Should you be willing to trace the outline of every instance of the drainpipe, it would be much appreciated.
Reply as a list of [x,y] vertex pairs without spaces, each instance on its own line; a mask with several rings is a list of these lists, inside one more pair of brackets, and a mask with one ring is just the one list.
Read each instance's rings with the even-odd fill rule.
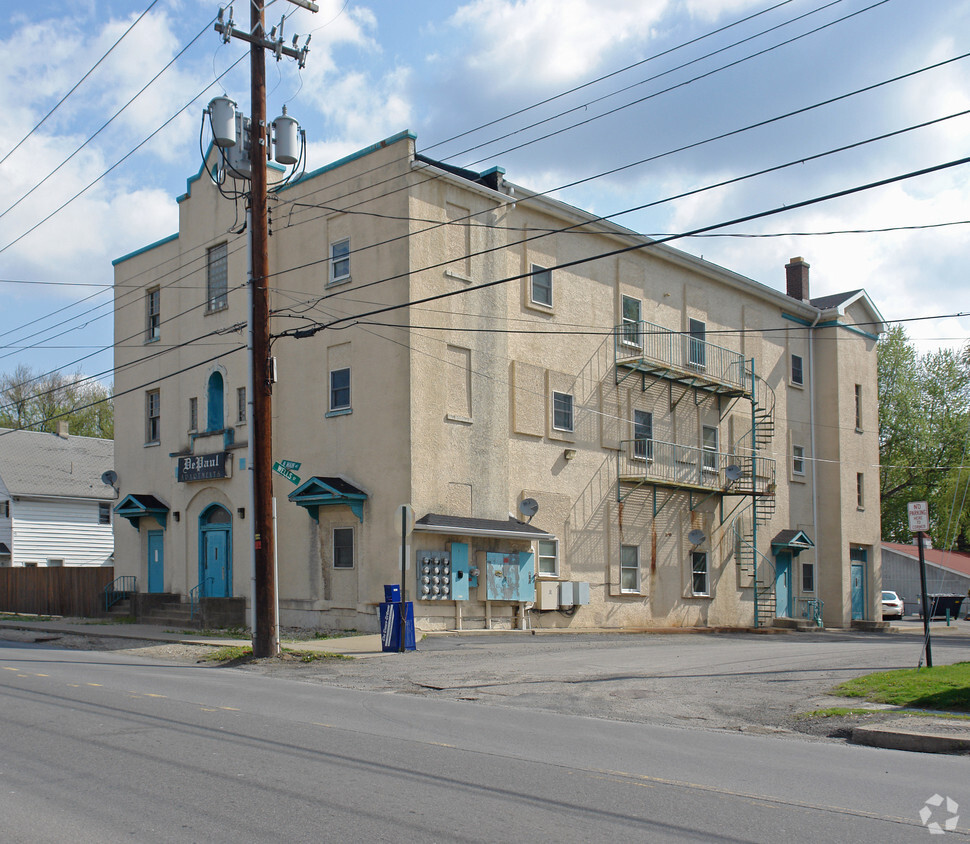
[[809,367],[810,381],[809,385],[810,403],[811,450],[812,479],[812,511],[815,547],[815,584],[816,596],[819,597],[821,580],[820,575],[821,537],[818,528],[817,468],[815,410],[814,344],[815,336],[814,331],[821,317],[820,309],[809,329]]

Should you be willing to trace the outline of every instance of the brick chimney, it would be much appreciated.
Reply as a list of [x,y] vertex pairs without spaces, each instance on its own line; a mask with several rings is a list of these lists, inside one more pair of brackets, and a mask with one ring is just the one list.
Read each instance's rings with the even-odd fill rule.
[[809,273],[810,265],[801,257],[792,257],[786,267],[787,296],[807,302],[810,300],[809,289]]
[[57,420],[56,433],[58,437],[65,439],[69,438],[69,420]]

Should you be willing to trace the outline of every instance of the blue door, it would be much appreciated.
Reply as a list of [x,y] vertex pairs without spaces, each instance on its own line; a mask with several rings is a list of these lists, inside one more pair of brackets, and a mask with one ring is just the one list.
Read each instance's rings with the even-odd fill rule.
[[231,527],[231,518],[228,511],[217,505],[213,505],[205,511],[200,519],[199,581],[201,585],[200,594],[206,597],[229,597],[232,593],[232,563],[230,531]]
[[147,538],[148,568],[148,593],[159,593],[164,591],[164,559],[163,530],[148,531]]
[[853,562],[851,565],[851,616],[853,620],[860,620],[865,618],[865,602],[864,597],[865,591],[864,584],[865,580],[864,575],[865,564]]
[[791,553],[787,551],[779,551],[776,556],[775,571],[776,617],[783,618],[791,617],[791,599],[792,595],[791,582]]

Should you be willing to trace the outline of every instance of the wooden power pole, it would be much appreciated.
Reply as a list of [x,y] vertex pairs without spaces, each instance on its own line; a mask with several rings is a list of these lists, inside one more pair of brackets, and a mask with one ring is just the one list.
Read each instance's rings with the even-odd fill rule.
[[[215,28],[226,38],[237,37],[250,43],[251,80],[250,164],[252,173],[251,178],[249,223],[250,227],[252,303],[250,316],[252,328],[253,417],[251,421],[254,540],[253,552],[255,575],[253,600],[254,610],[253,652],[256,657],[277,656],[280,650],[277,606],[274,522],[272,436],[272,384],[269,325],[267,175],[270,130],[266,119],[266,89],[265,50],[272,48],[278,59],[283,55],[298,59],[302,68],[305,63],[309,38],[302,49],[297,49],[295,39],[292,47],[283,45],[281,20],[279,37],[276,41],[266,38],[264,19],[264,0],[250,0],[251,24],[249,33],[237,32],[231,22],[223,22],[223,11]],[[319,9],[311,0],[289,0],[294,4],[315,12]]]

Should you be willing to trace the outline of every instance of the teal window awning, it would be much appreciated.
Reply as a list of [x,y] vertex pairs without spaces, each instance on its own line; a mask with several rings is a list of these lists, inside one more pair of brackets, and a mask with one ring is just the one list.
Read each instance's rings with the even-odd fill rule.
[[368,497],[366,492],[343,478],[314,476],[306,481],[288,496],[289,500],[306,509],[308,513],[315,521],[319,521],[319,506],[342,505],[348,506],[362,524],[363,521],[363,506]]
[[774,538],[771,543],[772,552],[776,554],[780,551],[790,551],[794,556],[804,550],[810,549],[815,547],[813,542],[802,530],[788,529],[779,532]]
[[154,496],[149,494],[129,494],[114,508],[114,512],[119,516],[128,520],[137,531],[139,527],[139,521],[142,516],[152,516],[165,529],[169,507]]

